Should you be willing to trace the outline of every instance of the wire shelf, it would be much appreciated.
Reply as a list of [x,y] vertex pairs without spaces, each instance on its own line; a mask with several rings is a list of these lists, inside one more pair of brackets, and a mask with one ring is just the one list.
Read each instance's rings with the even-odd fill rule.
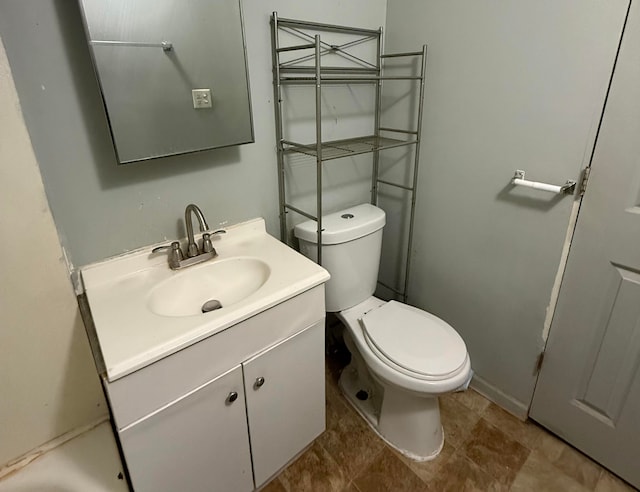
[[[323,142],[321,148],[321,156],[323,161],[374,152],[374,151],[415,144],[418,140],[403,140],[385,137],[366,136],[339,140]],[[317,156],[317,147],[315,143],[304,145],[285,142],[288,146],[283,150],[287,153],[300,153],[315,157]]]
[[[402,291],[385,286],[406,301],[409,280],[415,213],[415,206],[425,85],[427,48],[424,44],[421,51],[382,54],[382,30],[364,29],[279,18],[275,11],[271,18],[272,56],[278,171],[280,234],[282,240],[288,244],[291,232],[287,220],[288,211],[293,211],[315,221],[318,235],[316,261],[322,265],[323,171],[321,162],[364,154],[372,154],[371,203],[378,204],[378,186],[394,186],[410,192],[409,228],[406,237],[406,252],[404,260],[404,287]],[[349,86],[357,84],[374,84],[376,104],[372,109],[373,135],[338,140],[324,141],[322,134],[322,115],[323,87],[335,84]],[[314,86],[315,104],[315,143],[299,143],[285,138],[282,89],[289,85],[307,85]],[[383,81],[404,80],[418,82],[419,89],[414,124],[405,130],[381,126]],[[287,170],[292,171],[294,167],[304,161],[307,171],[312,170],[307,164],[310,159],[315,161],[316,206],[315,215],[297,208],[287,200]],[[393,183],[379,178],[379,151],[392,148],[413,146],[412,184]],[[393,75],[385,73],[385,58],[418,57],[415,64],[393,64]],[[356,47],[369,43],[369,53]],[[287,45],[281,47],[281,41],[287,41]],[[399,138],[386,137],[390,133]],[[375,48],[375,59],[370,52]]]

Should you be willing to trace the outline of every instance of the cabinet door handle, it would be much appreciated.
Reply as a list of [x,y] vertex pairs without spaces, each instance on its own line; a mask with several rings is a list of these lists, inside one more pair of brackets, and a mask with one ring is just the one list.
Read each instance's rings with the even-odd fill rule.
[[255,388],[259,388],[264,385],[265,381],[264,377],[257,377],[255,381]]
[[227,402],[230,403],[232,403],[236,401],[238,397],[238,393],[234,391],[230,392],[227,398]]

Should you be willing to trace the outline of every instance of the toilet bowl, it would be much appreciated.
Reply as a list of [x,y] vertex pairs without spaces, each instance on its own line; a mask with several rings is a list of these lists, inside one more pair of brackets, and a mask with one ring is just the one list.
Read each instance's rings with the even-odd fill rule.
[[[399,451],[415,460],[427,460],[435,458],[442,448],[444,440],[437,397],[442,394],[467,388],[472,374],[469,358],[464,343],[455,330],[438,318],[425,312],[394,301],[386,302],[372,296],[356,306],[336,314],[345,326],[344,340],[352,356],[351,363],[342,372],[339,383],[348,400],[382,438]],[[408,332],[395,335],[399,330]],[[432,343],[425,343],[431,337]]]
[[[339,384],[347,399],[385,441],[404,455],[422,461],[435,458],[442,449],[444,437],[440,419],[438,396],[450,392],[466,389],[472,376],[470,362],[464,341],[450,325],[436,316],[414,307],[395,301],[384,301],[373,296],[377,278],[382,236],[385,216],[382,210],[370,204],[364,204],[323,217],[323,265],[333,276],[326,286],[326,310],[335,313],[344,326],[344,340],[351,354],[351,361],[341,374]],[[309,221],[296,226],[294,233],[299,238],[301,252],[315,260],[316,222]]]

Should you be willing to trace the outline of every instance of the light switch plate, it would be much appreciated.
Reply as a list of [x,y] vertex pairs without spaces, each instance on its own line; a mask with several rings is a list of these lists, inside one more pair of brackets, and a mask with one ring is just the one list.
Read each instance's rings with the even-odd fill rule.
[[194,109],[203,109],[212,107],[212,100],[211,89],[192,89],[192,95],[193,105]]

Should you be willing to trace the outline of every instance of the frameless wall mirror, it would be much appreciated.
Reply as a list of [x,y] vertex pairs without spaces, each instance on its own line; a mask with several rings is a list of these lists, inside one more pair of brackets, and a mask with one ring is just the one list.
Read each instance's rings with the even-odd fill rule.
[[87,35],[119,163],[123,164],[160,157],[254,142],[244,35],[240,0],[80,0]]

